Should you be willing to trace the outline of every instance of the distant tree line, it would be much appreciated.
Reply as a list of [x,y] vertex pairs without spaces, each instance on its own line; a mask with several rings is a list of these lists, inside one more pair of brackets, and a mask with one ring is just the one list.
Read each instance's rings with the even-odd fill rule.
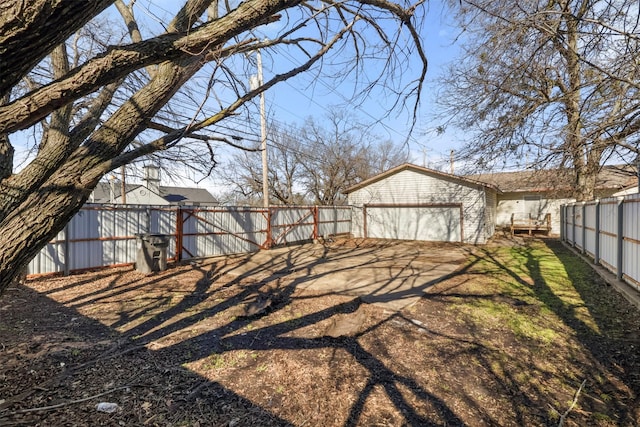
[[[346,203],[346,189],[372,176],[408,161],[409,153],[406,145],[378,138],[349,114],[335,110],[321,121],[309,117],[301,126],[270,124],[268,132],[268,183],[270,203],[286,205],[304,204],[337,205]],[[229,189],[223,197],[230,204],[262,204],[262,165],[260,152],[237,151],[227,164],[220,164],[221,177]]]

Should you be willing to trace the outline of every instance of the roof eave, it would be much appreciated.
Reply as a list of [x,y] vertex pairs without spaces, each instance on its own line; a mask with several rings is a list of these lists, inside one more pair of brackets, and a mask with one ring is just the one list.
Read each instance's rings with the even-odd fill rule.
[[402,171],[411,169],[419,172],[431,174],[463,182],[468,184],[479,185],[488,188],[500,193],[503,193],[498,187],[492,184],[476,180],[431,169],[407,163],[402,164],[365,180],[345,190],[343,193],[348,194],[358,190]]

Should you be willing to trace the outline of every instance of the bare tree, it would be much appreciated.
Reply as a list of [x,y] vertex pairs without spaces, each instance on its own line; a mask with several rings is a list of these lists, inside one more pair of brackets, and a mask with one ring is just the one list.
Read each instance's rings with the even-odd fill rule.
[[326,128],[309,117],[302,130],[302,147],[304,158],[303,167],[304,171],[303,182],[308,192],[314,198],[313,202],[324,205],[344,204],[346,200],[345,190],[363,180],[394,166],[407,162],[408,153],[390,141],[379,141],[361,124],[356,121],[352,115],[334,109],[329,114]]
[[[268,186],[270,203],[288,205],[305,203],[305,196],[300,185],[301,181],[302,161],[298,150],[299,144],[299,129],[292,125],[285,127],[272,122],[268,129]],[[228,163],[222,165],[220,173],[222,179],[230,190],[229,195],[235,200],[253,205],[262,205],[263,191],[262,153],[258,141],[256,143],[257,148],[251,151],[245,150],[238,150],[231,156]]]
[[[215,2],[211,0],[187,0],[174,17],[153,29],[134,25],[135,7],[118,2],[131,39],[112,44],[74,65],[65,60],[65,51],[73,42],[73,35],[114,1],[8,0],[3,3],[0,18],[0,181],[0,293],[14,277],[83,205],[100,178],[110,171],[152,153],[174,151],[199,143],[212,154],[216,143],[235,144],[231,134],[221,126],[229,116],[243,112],[243,106],[264,91],[300,73],[314,69],[322,79],[322,66],[331,67],[332,63],[343,67],[327,69],[338,78],[355,75],[363,93],[371,86],[400,76],[409,57],[417,55],[424,65],[414,80],[395,81],[403,85],[399,101],[417,102],[426,69],[426,61],[415,25],[423,2],[398,4],[385,0],[360,0],[306,3],[298,0],[250,0],[242,2]],[[300,62],[289,69],[283,69],[257,89],[246,88],[246,53],[258,48],[275,57],[284,52],[296,51]],[[46,119],[47,136],[40,140],[29,163],[19,171],[14,169],[12,133],[40,127]],[[21,84],[41,60],[49,62],[53,77],[31,88]],[[374,77],[362,72],[368,59],[382,65]],[[202,82],[203,92],[183,90],[187,82]],[[263,26],[277,21],[281,24],[269,28],[271,38],[264,40]],[[190,109],[179,109],[180,104],[191,104]],[[172,98],[180,101],[168,107]],[[138,86],[124,85],[135,81]]]
[[471,137],[462,157],[475,159],[481,167],[494,167],[500,162],[522,164],[526,162],[540,168],[552,166],[571,169],[574,176],[574,196],[579,200],[593,199],[596,176],[602,164],[612,156],[632,161],[638,152],[638,133],[640,126],[639,70],[637,65],[640,58],[638,2],[626,0],[485,1],[481,0],[451,1],[464,32],[463,56],[453,64],[443,79],[445,89],[439,98],[443,106],[446,119],[464,130]]
[[[273,124],[269,127],[268,136],[269,160],[268,164],[269,188],[271,203],[290,205],[297,204],[319,204],[328,205],[345,203],[344,190],[364,179],[407,161],[409,155],[406,150],[389,140],[378,141],[368,132],[367,127],[358,123],[354,116],[333,108],[326,122],[320,123],[309,117],[301,128],[294,125],[284,126]],[[234,199],[257,205],[262,199],[262,171],[261,154],[257,149],[253,152],[238,152],[233,156],[229,166],[222,168],[223,179],[229,187],[233,187]]]

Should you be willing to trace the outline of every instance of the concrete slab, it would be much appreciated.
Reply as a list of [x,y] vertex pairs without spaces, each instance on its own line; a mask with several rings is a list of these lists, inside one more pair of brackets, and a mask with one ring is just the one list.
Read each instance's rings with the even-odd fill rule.
[[465,246],[416,242],[385,242],[352,247],[346,246],[327,246],[320,244],[310,244],[262,251],[244,256],[241,264],[230,268],[224,273],[239,277],[250,277],[254,280],[267,282],[285,277],[300,288],[346,295],[360,296],[365,302],[380,305],[390,310],[396,311],[414,303],[434,285],[463,267],[468,259],[469,248]]

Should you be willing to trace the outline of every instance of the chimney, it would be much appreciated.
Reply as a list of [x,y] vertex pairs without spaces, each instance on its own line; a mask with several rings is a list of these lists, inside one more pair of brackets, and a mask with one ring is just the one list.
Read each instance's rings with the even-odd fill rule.
[[159,177],[160,167],[151,165],[147,165],[143,167],[144,171],[144,184],[147,189],[153,192],[158,195],[160,194],[160,189],[159,191],[160,183],[160,175]]

